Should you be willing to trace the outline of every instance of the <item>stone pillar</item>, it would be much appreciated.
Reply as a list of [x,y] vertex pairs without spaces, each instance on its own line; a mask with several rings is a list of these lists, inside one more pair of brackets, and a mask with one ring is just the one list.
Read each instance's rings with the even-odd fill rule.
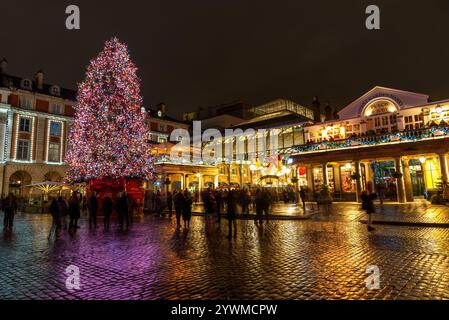
[[367,184],[370,184],[371,192],[375,192],[377,191],[376,188],[375,173],[373,170],[370,162],[368,162],[366,163],[365,172],[366,176]]
[[239,180],[240,186],[243,190],[243,165],[241,164],[237,165],[239,166]]
[[[406,201],[405,193],[404,178],[402,174],[402,177],[398,179],[396,179],[397,183],[397,190],[398,198],[398,202],[403,203],[407,202]],[[397,157],[396,159],[395,157],[395,162],[396,172],[401,173],[403,174],[401,161],[401,157]]]
[[414,200],[413,194],[413,190],[411,178],[409,163],[409,159],[407,158],[403,158],[402,160],[403,174],[404,183],[405,191],[405,197],[407,202],[413,202]]
[[335,191],[340,191],[341,193],[341,175],[340,164],[338,164],[334,166],[334,177],[335,187]]
[[214,176],[214,187],[217,188],[219,187],[219,175],[215,175],[217,176]]
[[360,161],[355,161],[354,164],[355,170],[355,174],[359,176],[359,177],[356,181],[356,202],[361,202],[362,186],[361,180],[362,182],[361,176],[360,165]]
[[307,186],[309,190],[309,191],[313,192],[314,190],[314,186],[313,171],[313,167],[312,165],[308,165],[306,168],[307,172],[306,171],[307,179]]
[[202,203],[202,198],[203,182],[203,178],[201,174],[199,174],[197,175],[198,181],[198,202]]
[[161,186],[160,184],[161,192],[161,197],[164,204],[167,203],[167,187],[168,187],[165,182],[166,182],[167,178],[166,174],[164,172],[161,177]]
[[438,155],[440,163],[440,167],[441,175],[442,180],[447,182],[448,180],[448,175],[447,162],[447,158],[446,153],[442,152],[441,151]]
[[184,189],[188,189],[189,186],[188,181],[188,176],[190,175],[186,174],[184,175],[184,179],[183,188],[184,186],[183,190],[184,192]]
[[182,192],[185,188],[185,174],[181,174],[180,177],[181,175],[181,179],[180,188]]
[[323,182],[323,184],[327,185],[329,184],[327,168],[327,163],[323,163],[325,164],[322,164]]

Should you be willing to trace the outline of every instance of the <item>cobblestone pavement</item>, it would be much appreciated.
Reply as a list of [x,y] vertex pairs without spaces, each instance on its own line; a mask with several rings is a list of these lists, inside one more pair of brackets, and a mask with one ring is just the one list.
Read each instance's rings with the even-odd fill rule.
[[[120,232],[116,229],[106,232],[101,228],[90,232],[86,227],[86,221],[81,221],[81,228],[75,235],[63,234],[59,240],[47,241],[51,218],[38,215],[18,215],[13,232],[4,232],[0,241],[0,299],[257,299],[449,299],[449,229],[419,228],[380,226],[371,234],[367,232],[366,227],[354,219],[289,221],[272,221],[260,226],[249,220],[239,220],[237,237],[231,241],[226,239],[227,223],[223,220],[220,227],[212,221],[197,216],[192,219],[190,230],[176,230],[174,221],[167,218],[146,217],[135,221],[130,231]],[[65,288],[66,275],[64,270],[70,265],[79,266],[81,274],[81,290],[71,292]],[[378,265],[381,273],[380,290],[369,290],[365,288],[366,268],[370,265]]]

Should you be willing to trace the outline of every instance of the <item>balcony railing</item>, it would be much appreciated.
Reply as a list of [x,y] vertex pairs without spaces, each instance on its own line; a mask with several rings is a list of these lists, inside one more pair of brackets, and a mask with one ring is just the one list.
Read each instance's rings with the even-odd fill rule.
[[399,132],[394,132],[392,133],[386,132],[378,134],[365,134],[353,135],[345,139],[335,140],[331,139],[315,143],[308,143],[300,146],[296,146],[289,148],[287,148],[280,152],[282,154],[304,153],[349,148],[353,147],[372,146],[394,143],[405,142],[412,142],[436,138],[439,137],[449,136],[449,125],[445,125],[443,126],[435,126],[412,130],[407,130]]

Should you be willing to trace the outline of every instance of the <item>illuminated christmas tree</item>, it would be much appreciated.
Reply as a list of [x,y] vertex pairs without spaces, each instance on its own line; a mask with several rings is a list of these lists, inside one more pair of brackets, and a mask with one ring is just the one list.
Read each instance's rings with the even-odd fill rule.
[[140,95],[140,82],[136,74],[137,68],[131,60],[126,46],[114,38],[106,42],[104,49],[88,66],[85,79],[79,86],[74,122],[70,134],[70,143],[65,162],[70,166],[65,180],[70,183],[95,181],[104,178],[115,179],[128,178],[151,179],[153,175],[153,159],[150,153],[149,130],[145,124],[145,113],[141,111],[142,99]]

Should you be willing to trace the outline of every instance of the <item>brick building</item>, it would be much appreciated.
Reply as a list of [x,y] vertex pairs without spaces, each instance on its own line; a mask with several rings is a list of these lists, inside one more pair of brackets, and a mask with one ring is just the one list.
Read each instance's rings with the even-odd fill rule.
[[67,146],[70,125],[73,117],[76,94],[74,90],[63,88],[55,84],[48,84],[44,82],[44,71],[38,71],[33,78],[19,77],[8,74],[6,58],[0,61],[0,193],[4,195],[11,192],[17,195],[29,196],[33,191],[26,187],[30,184],[47,180],[54,181],[59,181],[63,178],[66,169],[64,158]]

